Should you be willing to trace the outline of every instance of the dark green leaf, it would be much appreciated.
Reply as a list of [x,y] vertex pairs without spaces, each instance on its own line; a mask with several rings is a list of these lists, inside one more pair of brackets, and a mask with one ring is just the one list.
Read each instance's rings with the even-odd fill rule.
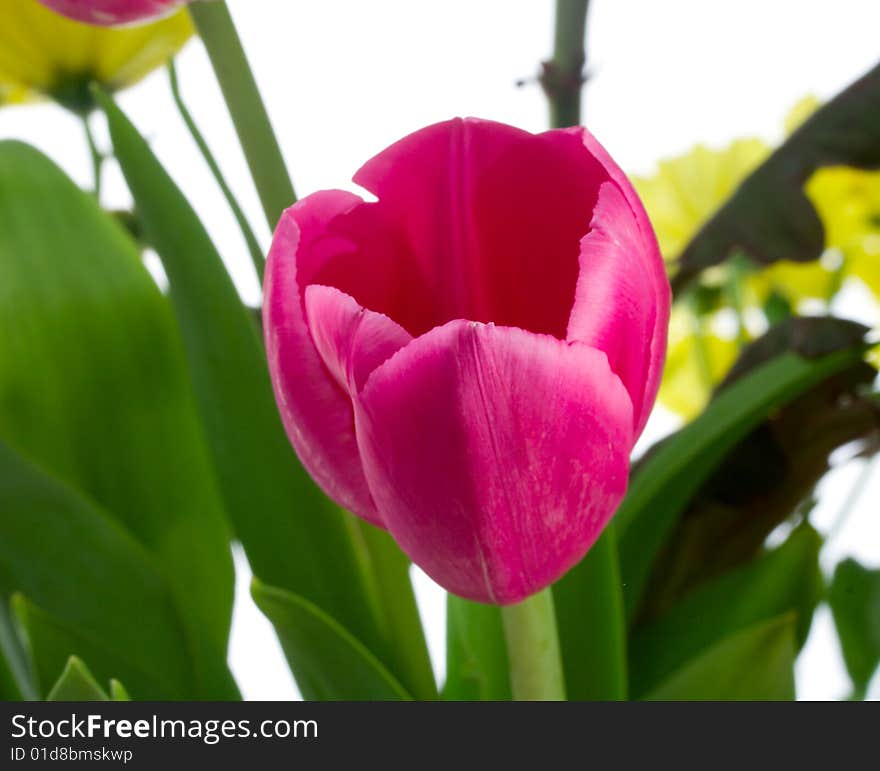
[[553,592],[565,677],[567,697],[571,700],[622,700],[627,695],[626,626],[615,532],[612,524],[606,530],[584,559],[553,587]]
[[500,607],[471,602],[450,594],[447,598],[447,669],[443,695],[444,700],[464,701],[483,700],[508,700],[512,699],[506,643]]
[[85,702],[108,701],[109,697],[101,687],[83,662],[77,656],[71,656],[68,661],[60,677],[47,696],[47,701],[76,702]]
[[805,524],[795,530],[783,545],[750,563],[694,590],[658,620],[634,631],[630,657],[633,695],[637,698],[649,692],[691,659],[695,659],[730,635],[790,611],[798,643],[805,641],[814,609],[822,595],[825,586],[817,563],[821,540],[817,532]]
[[144,549],[116,522],[85,499],[15,453],[0,440],[0,586],[0,597],[23,592],[16,604],[31,646],[40,690],[44,695],[72,653],[90,661],[104,681],[114,675],[125,679],[142,699],[183,699],[200,693],[183,623],[170,590]]
[[119,520],[157,558],[180,607],[193,662],[200,672],[189,696],[227,698],[237,694],[224,660],[232,605],[233,577],[227,530],[170,307],[144,268],[136,248],[125,232],[51,162],[31,147],[15,142],[0,143],[0,437]]
[[857,346],[816,359],[806,359],[794,353],[786,353],[762,365],[719,394],[696,420],[658,446],[640,465],[631,483],[629,491],[615,518],[618,535],[625,604],[630,618],[637,610],[644,587],[658,553],[675,526],[685,506],[704,481],[720,464],[732,448],[760,424],[771,412],[823,380],[861,360],[862,348]]
[[816,211],[802,188],[813,172],[824,166],[844,165],[872,169],[880,167],[880,66],[877,66],[822,107],[801,126],[760,166],[743,182],[731,198],[703,227],[685,249],[679,259],[679,270],[672,283],[676,291],[682,289],[701,270],[724,261],[733,253],[741,250],[760,263],[768,264],[778,260],[806,261],[818,259],[825,246],[824,229]]
[[229,514],[255,574],[272,585],[292,591],[320,607],[386,661],[390,658],[362,581],[362,575],[343,513],[326,499],[299,464],[284,433],[272,393],[267,364],[251,317],[239,298],[220,257],[195,212],[128,119],[108,97],[98,97],[108,119],[115,152],[133,194],[146,237],[159,254],[169,279],[172,299],[186,347],[190,372]]
[[837,565],[831,585],[829,600],[840,640],[845,663],[855,688],[856,695],[862,697],[872,676],[880,663],[880,570],[870,570],[849,558]]
[[412,698],[400,683],[372,653],[339,624],[312,603],[289,592],[264,585],[255,579],[252,585],[252,594],[256,603],[276,627],[285,653],[295,673],[304,673],[297,681],[305,698],[323,700],[404,700]]
[[795,652],[794,637],[794,619],[790,616],[782,616],[738,632],[725,638],[709,649],[690,661],[665,680],[644,698],[650,700],[792,700],[795,695],[793,664]]
[[[770,533],[782,522],[801,518],[817,484],[829,469],[832,452],[853,442],[869,442],[880,426],[880,410],[861,393],[875,379],[877,370],[859,359],[782,404],[730,450],[694,492],[657,557],[639,607],[639,622],[656,618],[694,587],[757,557]],[[866,328],[834,318],[790,318],[744,349],[737,363],[716,393],[722,393],[751,371],[790,349],[809,358],[848,348],[858,349]]]

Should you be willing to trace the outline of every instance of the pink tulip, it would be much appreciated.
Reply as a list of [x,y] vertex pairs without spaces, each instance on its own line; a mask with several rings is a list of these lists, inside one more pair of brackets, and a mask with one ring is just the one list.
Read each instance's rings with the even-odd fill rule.
[[95,25],[112,26],[147,20],[165,14],[187,0],[38,0],[44,5],[65,16],[78,21]]
[[585,556],[625,494],[629,455],[655,399],[664,359],[670,290],[651,225],[629,181],[596,140],[582,127],[532,134],[492,121],[458,119],[424,128],[389,147],[362,167],[353,180],[378,198],[374,203],[338,189],[313,193],[286,211],[276,231],[266,271],[264,321],[268,356],[276,397],[289,437],[305,467],[331,498],[361,517],[388,530],[411,559],[447,590],[473,600],[502,604],[517,602],[552,583]]

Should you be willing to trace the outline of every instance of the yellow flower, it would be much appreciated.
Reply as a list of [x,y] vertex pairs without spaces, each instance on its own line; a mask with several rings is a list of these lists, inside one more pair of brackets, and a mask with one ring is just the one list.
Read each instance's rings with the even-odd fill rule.
[[113,91],[132,85],[173,56],[192,34],[192,24],[185,9],[151,24],[121,28],[100,28],[71,21],[47,9],[35,0],[0,0],[0,104],[42,97],[52,98],[74,110],[85,110],[90,106],[89,83],[96,82]]
[[880,173],[845,167],[829,167],[818,171],[810,179],[806,187],[807,192],[825,226],[827,243],[838,251],[844,260],[844,275],[857,277],[871,290],[876,297],[880,298]]
[[667,260],[677,257],[702,224],[729,198],[741,181],[769,155],[771,149],[758,139],[741,139],[733,142],[726,148],[717,151],[699,144],[684,155],[661,161],[656,174],[651,177],[634,177],[633,182],[645,205],[656,232],[662,253]]
[[698,317],[678,304],[671,313],[667,358],[658,398],[664,406],[686,419],[690,419],[700,413],[708,401],[714,387],[724,376],[737,357],[740,348],[737,341],[720,337],[711,330],[711,319]]

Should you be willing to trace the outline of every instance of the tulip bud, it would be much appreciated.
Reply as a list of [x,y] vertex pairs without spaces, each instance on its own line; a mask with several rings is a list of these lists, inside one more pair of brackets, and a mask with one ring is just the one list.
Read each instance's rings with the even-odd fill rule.
[[49,97],[78,112],[86,112],[91,106],[90,84],[97,83],[107,90],[115,91],[133,84],[174,55],[192,35],[193,28],[187,12],[182,11],[151,23],[116,29],[97,28],[67,19],[47,9],[37,0],[0,0],[0,49],[4,54],[0,59],[0,102],[15,102],[38,97]]
[[113,26],[141,22],[167,14],[187,0],[39,0],[42,4],[71,19],[89,24],[103,26]]
[[630,451],[644,426],[657,392],[665,354],[670,289],[653,230],[629,181],[594,138],[582,127],[534,135],[497,123],[466,118],[430,126],[394,144],[367,163],[353,180],[378,198],[374,203],[338,189],[314,193],[287,210],[277,229],[266,269],[264,327],[273,384],[284,424],[301,461],[329,496],[361,517],[388,530],[411,559],[447,590],[472,600],[502,604],[515,603],[553,583],[584,556],[615,511],[626,490]]

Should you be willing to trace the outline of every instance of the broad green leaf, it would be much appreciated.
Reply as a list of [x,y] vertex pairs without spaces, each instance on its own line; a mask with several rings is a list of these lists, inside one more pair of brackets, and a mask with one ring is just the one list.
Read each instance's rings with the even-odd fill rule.
[[395,664],[394,671],[402,683],[416,699],[437,699],[438,693],[409,573],[410,562],[387,532],[361,520],[356,520],[354,524],[363,542],[368,568],[366,575],[374,579],[372,588],[375,599],[376,612],[380,620],[380,629],[384,632],[388,648],[392,653]]
[[254,578],[252,593],[255,602],[275,626],[287,658],[295,672],[306,674],[297,681],[305,698],[320,700],[406,700],[412,698],[400,683],[369,650],[333,619],[312,603],[287,591],[267,586]]
[[809,525],[801,525],[792,533],[784,544],[752,562],[694,590],[658,620],[634,631],[630,651],[632,694],[637,698],[646,694],[690,660],[695,659],[726,637],[765,621],[790,612],[798,646],[806,639],[813,611],[825,589],[818,563],[821,538]]
[[844,659],[858,697],[863,697],[869,683],[880,662],[880,570],[870,570],[849,558],[837,565],[830,588],[829,601],[841,644]]
[[471,602],[450,594],[447,597],[447,652],[446,681],[442,693],[444,700],[461,701],[488,700],[508,700],[512,698],[506,642],[500,607]]
[[880,111],[876,108],[880,97],[880,64],[815,112],[762,164],[744,180],[734,194],[701,229],[679,257],[679,271],[672,281],[676,291],[683,288],[702,270],[725,260],[740,249],[760,263],[768,264],[781,260],[800,262],[818,259],[825,246],[824,228],[803,187],[813,172],[823,167],[846,166],[875,169],[880,165]]
[[721,392],[698,418],[661,444],[641,463],[615,519],[618,536],[625,605],[630,619],[638,607],[642,591],[656,557],[665,540],[673,530],[684,507],[703,482],[720,464],[731,449],[761,423],[774,410],[835,373],[839,373],[861,359],[863,352],[860,345],[818,358],[809,359],[790,352],[761,365]]
[[109,697],[99,684],[81,659],[75,656],[71,656],[68,661],[63,672],[47,696],[47,701],[83,702],[110,701]]
[[616,539],[612,522],[579,564],[552,587],[565,677],[567,699],[572,700],[621,700],[627,697],[626,625]]
[[0,437],[119,520],[156,558],[171,587],[187,628],[189,653],[199,673],[189,697],[228,698],[238,695],[224,661],[232,604],[233,578],[228,532],[196,409],[171,308],[145,270],[134,243],[91,197],[78,189],[54,164],[32,148],[16,141],[0,143]]
[[795,696],[794,671],[795,643],[795,620],[789,615],[784,615],[728,636],[703,653],[688,662],[643,698],[651,700],[792,700]]
[[102,681],[114,675],[125,679],[139,697],[147,699],[183,699],[200,693],[185,627],[170,589],[146,551],[111,517],[0,442],[0,597],[16,594],[17,615],[29,637],[40,693],[45,694],[72,653],[90,661]]
[[133,195],[146,239],[157,250],[169,279],[172,302],[182,331],[192,381],[228,511],[255,575],[271,585],[289,590],[322,608],[385,661],[391,660],[373,614],[344,513],[324,497],[298,462],[284,432],[272,393],[267,364],[253,321],[241,301],[217,251],[195,212],[128,119],[108,97],[98,96],[108,118],[114,149]]

